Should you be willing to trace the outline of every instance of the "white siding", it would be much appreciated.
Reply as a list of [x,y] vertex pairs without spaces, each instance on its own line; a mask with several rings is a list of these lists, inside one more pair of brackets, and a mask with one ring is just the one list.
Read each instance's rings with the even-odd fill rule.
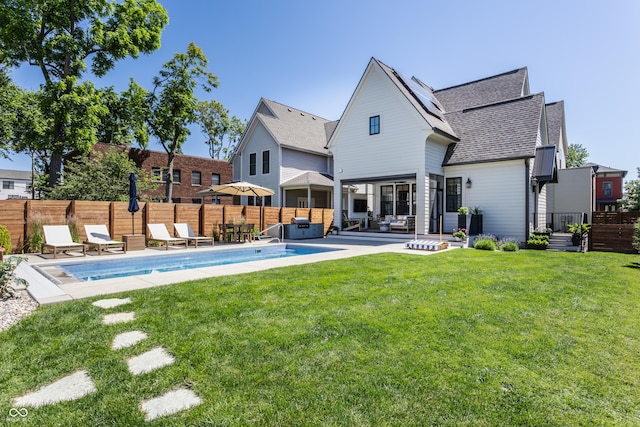
[[303,172],[310,171],[315,171],[325,173],[329,173],[328,166],[327,157],[309,153],[292,150],[286,148],[282,148],[282,160],[280,174],[280,183],[284,182],[298,175]]
[[560,169],[558,172],[558,183],[554,184],[548,184],[547,197],[548,211],[556,214],[565,213],[585,212],[591,214],[593,204],[592,185],[592,170],[590,167],[582,168]]
[[[525,218],[526,204],[525,188],[529,188],[528,180],[525,174],[525,165],[524,160],[515,160],[511,161],[498,162],[470,165],[446,167],[445,178],[461,177],[463,185],[462,192],[462,205],[471,208],[478,206],[483,213],[483,232],[496,235],[501,238],[506,237],[511,237],[521,241],[525,240],[527,219]],[[457,225],[457,213],[445,212],[443,232],[450,233]],[[468,189],[465,185],[468,178],[472,180],[472,186]],[[529,201],[533,207],[533,197]]]
[[[246,143],[239,157],[239,162],[234,161],[234,168],[233,172],[235,180],[243,180],[272,189],[276,192],[272,197],[272,206],[278,206],[280,198],[279,189],[279,178],[280,162],[279,147],[272,137],[263,125],[258,122]],[[262,173],[262,153],[267,150],[270,150],[270,171],[267,175]],[[249,166],[251,152],[256,154],[256,175],[251,176]],[[246,203],[246,198],[242,197],[242,203]],[[240,173],[236,174],[236,167]]]
[[[0,178],[0,200],[15,199],[31,199],[31,193],[30,189],[31,181],[27,181],[19,179],[11,178]],[[6,186],[11,186],[10,182],[13,183],[13,189],[4,189],[4,182],[7,182]]]

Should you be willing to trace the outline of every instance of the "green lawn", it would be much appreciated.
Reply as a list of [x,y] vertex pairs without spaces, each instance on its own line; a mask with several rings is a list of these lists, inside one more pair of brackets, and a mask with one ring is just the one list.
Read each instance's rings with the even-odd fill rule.
[[[426,257],[409,254],[383,254],[199,281],[127,293],[133,303],[106,311],[86,300],[45,307],[0,335],[0,410],[7,415],[12,399],[80,369],[87,369],[99,390],[77,401],[30,409],[26,425],[144,425],[140,402],[180,387],[192,389],[204,402],[198,407],[148,423],[152,425],[363,426],[505,426],[522,425],[543,426],[640,425],[640,256],[634,255],[521,251],[514,254],[473,250],[451,251]],[[125,359],[162,344],[177,360],[174,364],[134,378],[128,373]],[[150,337],[130,348],[114,351],[109,348],[114,335],[135,329],[145,331]],[[133,323],[105,326],[100,323],[103,313],[135,310],[137,317]]]

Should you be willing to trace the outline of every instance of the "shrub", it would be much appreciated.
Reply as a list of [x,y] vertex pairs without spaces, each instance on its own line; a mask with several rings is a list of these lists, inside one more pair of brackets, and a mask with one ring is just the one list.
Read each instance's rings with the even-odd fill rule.
[[15,288],[12,286],[15,284],[22,284],[26,285],[28,283],[23,279],[15,276],[15,270],[19,263],[23,261],[24,259],[20,257],[12,256],[3,261],[0,261],[0,298],[3,300],[14,297],[16,292]]
[[640,252],[640,218],[635,222],[634,226],[633,243],[633,247]]
[[35,253],[41,250],[42,243],[44,243],[44,235],[42,226],[47,225],[51,223],[51,218],[47,215],[35,214],[29,219],[30,225],[30,233],[27,239],[27,251],[31,253]]
[[518,242],[514,239],[510,238],[505,238],[500,241],[498,247],[499,245],[500,250],[505,251],[512,251],[514,252],[519,250],[519,246]]
[[485,250],[490,250],[494,251],[497,250],[497,240],[495,236],[487,234],[483,234],[478,236],[475,240],[473,245],[474,249]]
[[527,241],[527,248],[534,249],[545,249],[548,245],[549,241],[549,237],[546,235],[542,235],[532,234]]
[[79,242],[79,238],[78,221],[77,217],[73,215],[68,215],[66,219],[66,222],[69,228],[72,239],[75,242]]
[[0,247],[4,248],[5,249],[4,253],[7,254],[11,253],[12,247],[11,238],[10,234],[8,230],[5,226],[0,225]]

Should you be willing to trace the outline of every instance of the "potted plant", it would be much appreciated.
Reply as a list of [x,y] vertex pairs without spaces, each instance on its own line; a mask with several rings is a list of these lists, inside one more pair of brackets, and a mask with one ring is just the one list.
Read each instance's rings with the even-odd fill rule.
[[466,218],[468,214],[469,210],[467,207],[460,207],[458,210],[458,228],[465,228],[465,230],[467,226],[466,222]]
[[465,241],[467,237],[467,230],[464,228],[454,228],[453,231],[453,237],[457,239],[455,240],[461,241]]
[[469,235],[478,235],[483,233],[483,217],[481,211],[477,205],[471,211],[471,217]]
[[582,224],[578,223],[573,223],[568,225],[569,232],[572,233],[572,242],[573,246],[579,246],[585,233],[588,233],[590,229],[590,225],[583,223]]
[[545,235],[541,234],[532,234],[527,241],[527,246],[526,244],[527,249],[542,250],[546,250],[549,242],[549,237]]

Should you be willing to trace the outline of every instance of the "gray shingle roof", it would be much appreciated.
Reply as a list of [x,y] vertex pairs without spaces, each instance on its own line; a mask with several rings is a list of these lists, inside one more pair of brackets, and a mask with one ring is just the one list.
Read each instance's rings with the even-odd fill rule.
[[333,187],[334,180],[330,175],[314,171],[307,171],[288,180],[280,184],[281,188],[282,187],[308,186],[308,185],[329,187]]
[[31,171],[14,170],[4,169],[0,169],[0,179],[9,179],[22,180],[31,181]]
[[443,164],[448,165],[465,164],[534,157],[537,138],[544,100],[544,94],[539,94],[518,98],[493,104],[446,113],[445,117],[460,138],[460,142],[450,145]]
[[546,112],[549,140],[551,144],[558,144],[560,140],[560,136],[563,131],[564,121],[564,101],[559,101],[554,103],[550,103],[546,105]]
[[447,112],[452,112],[472,107],[496,103],[507,99],[511,99],[529,95],[528,88],[527,67],[519,69],[482,79],[434,91],[434,94]]
[[329,152],[325,148],[329,137],[327,127],[332,131],[330,121],[312,114],[269,100],[263,98],[261,102],[265,103],[275,116],[266,114],[260,110],[256,112],[256,115],[262,122],[280,145],[295,149],[317,153],[329,156]]

